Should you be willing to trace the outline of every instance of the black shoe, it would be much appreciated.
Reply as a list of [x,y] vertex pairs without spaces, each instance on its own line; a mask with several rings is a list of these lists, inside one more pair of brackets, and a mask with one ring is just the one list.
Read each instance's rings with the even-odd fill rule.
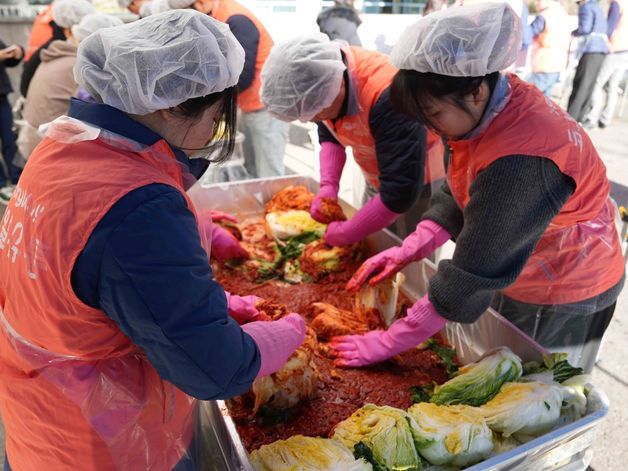
[[600,121],[599,123],[598,121],[598,126],[600,129],[604,129],[608,126],[607,125]]

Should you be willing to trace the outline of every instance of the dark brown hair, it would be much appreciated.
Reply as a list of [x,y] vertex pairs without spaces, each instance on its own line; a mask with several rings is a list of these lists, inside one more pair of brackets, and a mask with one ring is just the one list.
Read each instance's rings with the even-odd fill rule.
[[[229,159],[234,149],[237,121],[237,87],[233,86],[219,92],[196,98],[192,98],[178,105],[177,109],[172,111],[174,114],[187,119],[200,119],[205,111],[210,107],[219,102],[221,103],[218,115],[220,119],[216,121],[223,121],[225,125],[223,133],[221,137],[219,151],[215,154],[218,156],[211,160],[212,163],[220,163]],[[216,143],[211,143],[208,147],[197,149],[186,149],[191,150],[217,149]]]
[[487,81],[491,94],[494,90],[499,76],[499,72],[477,77],[458,77],[446,76],[428,72],[419,72],[412,70],[400,70],[395,76],[390,89],[390,97],[394,108],[398,111],[421,121],[429,127],[434,128],[425,114],[424,110],[432,99],[444,99],[449,101],[467,114],[471,114],[468,105],[463,98],[476,91],[483,81]]

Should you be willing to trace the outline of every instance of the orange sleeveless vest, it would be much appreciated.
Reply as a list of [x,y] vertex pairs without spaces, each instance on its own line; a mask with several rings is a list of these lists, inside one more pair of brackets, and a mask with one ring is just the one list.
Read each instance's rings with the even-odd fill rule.
[[[353,157],[362,170],[365,178],[374,189],[379,189],[379,173],[376,154],[375,140],[371,133],[369,119],[370,111],[381,95],[390,85],[398,69],[390,63],[388,57],[380,53],[366,50],[358,47],[344,47],[342,50],[346,58],[348,69],[354,82],[358,97],[359,112],[352,116],[348,116],[338,119],[334,123],[330,120],[323,121],[325,125],[341,144],[346,147],[352,147]],[[444,178],[445,174],[444,163],[444,147],[440,138],[428,130],[427,134],[425,183]]]
[[171,470],[183,457],[192,439],[195,400],[161,378],[145,356],[104,312],[85,305],[76,297],[71,284],[72,267],[94,228],[116,201],[132,190],[151,183],[162,183],[178,188],[183,194],[182,172],[170,148],[163,140],[148,148],[133,150],[116,145],[101,136],[87,141],[81,135],[85,128],[96,129],[75,120],[53,128],[72,139],[63,141],[45,138],[30,158],[0,225],[0,410],[6,429],[6,446],[11,466],[17,470],[99,470],[132,469]]
[[217,20],[226,23],[233,15],[243,15],[253,22],[260,34],[255,67],[255,75],[252,84],[245,90],[238,94],[238,106],[245,112],[250,112],[263,109],[264,105],[260,102],[261,74],[262,68],[274,44],[272,39],[267,31],[260,21],[256,18],[252,12],[240,4],[232,0],[216,0],[209,14]]
[[503,110],[480,136],[471,139],[450,142],[452,153],[447,177],[452,194],[460,207],[464,209],[469,199],[469,188],[479,173],[498,159],[510,155],[526,155],[543,157],[552,160],[562,172],[575,180],[576,189],[546,230],[517,280],[503,292],[516,301],[537,304],[563,304],[581,301],[602,293],[618,283],[625,271],[617,231],[614,224],[614,207],[609,197],[610,187],[605,168],[588,136],[577,123],[534,87],[511,75],[509,79],[512,90],[511,98]]
[[53,34],[52,28],[49,23],[52,21],[52,6],[48,5],[45,9],[40,12],[34,20],[29,38],[26,53],[25,51],[24,61],[28,61],[35,52],[49,40],[52,38]]

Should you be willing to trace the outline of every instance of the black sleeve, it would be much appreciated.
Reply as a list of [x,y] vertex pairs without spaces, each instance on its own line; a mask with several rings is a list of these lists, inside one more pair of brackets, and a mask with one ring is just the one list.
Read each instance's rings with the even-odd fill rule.
[[20,86],[20,91],[23,96],[26,97],[30,83],[37,69],[41,63],[41,52],[48,44],[40,48],[32,55],[28,61],[24,63]]
[[244,15],[233,15],[226,21],[232,32],[244,50],[245,56],[244,68],[239,78],[238,86],[240,92],[246,90],[253,82],[255,76],[255,72],[260,36],[260,32],[252,21]]
[[511,285],[521,272],[545,230],[575,189],[574,181],[562,173],[551,160],[539,157],[521,156],[509,156],[499,159],[478,175],[469,190],[470,199],[464,210],[464,225],[457,240],[452,260],[441,260],[436,274],[430,281],[429,297],[438,312],[448,320],[467,323],[473,322],[488,308],[496,292]]
[[447,230],[455,240],[461,232],[464,222],[462,211],[456,202],[452,195],[446,180],[434,193],[431,197],[430,202],[430,207],[423,215],[421,219],[428,219],[437,223]]
[[[19,59],[15,59],[15,58],[4,61],[5,68],[6,67],[14,67],[18,65],[22,60],[25,52],[23,47],[18,45],[20,48],[22,52],[22,57]],[[3,49],[7,47],[4,43],[0,43],[0,49]]]
[[370,128],[375,141],[380,186],[379,193],[384,204],[393,212],[402,213],[410,208],[423,188],[426,144],[427,135],[425,127],[420,123],[409,118],[394,110],[389,98],[389,89],[386,89],[371,110],[369,117]]
[[340,146],[344,147],[335,137],[327,127],[327,126],[322,123],[316,123],[317,127],[319,142],[321,144],[324,142],[331,142]]

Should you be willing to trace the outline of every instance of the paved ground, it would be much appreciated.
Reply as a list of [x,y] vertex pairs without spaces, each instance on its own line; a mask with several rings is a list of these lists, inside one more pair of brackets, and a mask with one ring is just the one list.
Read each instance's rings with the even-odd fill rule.
[[[598,363],[593,374],[595,383],[605,391],[609,398],[611,405],[608,417],[599,429],[591,467],[596,471],[611,471],[628,469],[628,408],[626,404],[628,397],[628,375],[625,362],[628,358],[628,288],[622,294],[618,301],[615,316],[608,330]],[[608,175],[611,180],[628,188],[628,118],[615,122],[609,129],[591,131],[590,134],[607,167]],[[288,146],[286,160],[287,165],[297,173],[312,174],[316,169],[311,144]],[[360,195],[361,191],[354,188],[361,183],[354,178],[345,174],[341,186],[342,196],[349,201]],[[616,187],[616,192],[622,199],[621,203],[628,204],[628,189]],[[4,430],[0,423],[0,459],[4,454]]]
[[[628,370],[625,362],[628,358],[628,289],[624,289],[619,299],[613,320],[605,336],[599,362],[593,372],[594,382],[606,392],[610,401],[610,410],[607,420],[601,425],[594,449],[594,455],[591,467],[597,471],[628,470],[628,408],[626,404],[628,397]],[[625,188],[616,188],[614,192],[621,204],[628,205],[628,146],[628,116],[614,123],[612,127],[603,130],[599,129],[589,132],[607,167],[607,174],[612,181],[623,186]]]

